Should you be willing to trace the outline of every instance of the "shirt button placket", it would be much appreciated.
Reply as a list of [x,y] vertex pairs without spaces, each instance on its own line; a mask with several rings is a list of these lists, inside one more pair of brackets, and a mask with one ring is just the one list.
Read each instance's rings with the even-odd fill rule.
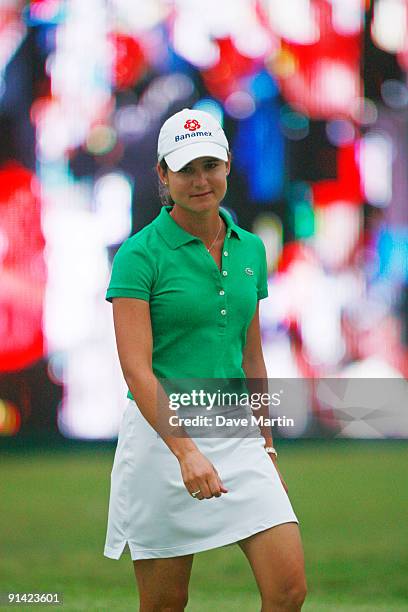
[[226,317],[227,313],[226,304],[226,296],[225,298],[226,293],[224,289],[220,289],[218,293],[219,293],[220,299],[220,303],[219,314],[220,322],[221,326],[225,328],[226,324]]
[[[219,312],[220,314],[221,324],[225,329],[227,322],[227,318],[226,297],[225,285],[223,282],[224,288],[220,288],[219,293],[221,300],[221,306]],[[225,244],[223,250],[223,254],[221,275],[225,283],[228,277],[227,263],[228,259],[225,260],[224,258],[228,258],[229,254],[228,244]],[[227,233],[227,239],[230,237]]]

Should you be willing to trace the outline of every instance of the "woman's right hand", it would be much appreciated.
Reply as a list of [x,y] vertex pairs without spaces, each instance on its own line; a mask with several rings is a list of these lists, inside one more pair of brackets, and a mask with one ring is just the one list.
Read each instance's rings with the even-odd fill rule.
[[223,484],[219,475],[216,469],[213,465],[198,449],[194,449],[185,453],[179,460],[183,481],[190,495],[195,492],[199,491],[201,492],[194,496],[197,500],[208,499],[215,497],[220,497],[222,493],[227,493],[228,491]]

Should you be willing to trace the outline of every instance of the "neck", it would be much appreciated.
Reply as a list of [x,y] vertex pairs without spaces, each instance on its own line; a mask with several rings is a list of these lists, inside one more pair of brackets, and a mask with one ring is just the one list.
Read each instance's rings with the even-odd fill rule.
[[[218,207],[214,210],[197,213],[185,210],[175,204],[170,214],[173,219],[187,232],[199,238],[208,246],[215,238],[220,228],[220,220],[223,226],[225,226],[220,216]],[[220,233],[220,237],[224,237],[224,228],[222,226]]]

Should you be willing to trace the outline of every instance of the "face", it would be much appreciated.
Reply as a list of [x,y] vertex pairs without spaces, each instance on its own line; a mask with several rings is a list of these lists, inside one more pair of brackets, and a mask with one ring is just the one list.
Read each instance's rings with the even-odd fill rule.
[[173,172],[168,168],[167,175],[163,171],[159,164],[158,167],[159,176],[163,183],[167,183],[172,198],[177,205],[184,209],[191,211],[200,212],[218,207],[225,195],[227,187],[227,182],[226,178],[230,171],[230,160],[227,162],[211,157],[201,157],[193,160],[177,172]]

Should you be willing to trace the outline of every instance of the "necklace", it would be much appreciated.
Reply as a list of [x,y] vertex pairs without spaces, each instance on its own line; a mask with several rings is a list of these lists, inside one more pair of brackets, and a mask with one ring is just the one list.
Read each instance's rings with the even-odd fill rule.
[[222,227],[222,222],[220,217],[219,219],[219,223],[220,221],[219,228],[218,232],[214,240],[209,248],[206,247],[209,253],[215,244],[220,234]]

